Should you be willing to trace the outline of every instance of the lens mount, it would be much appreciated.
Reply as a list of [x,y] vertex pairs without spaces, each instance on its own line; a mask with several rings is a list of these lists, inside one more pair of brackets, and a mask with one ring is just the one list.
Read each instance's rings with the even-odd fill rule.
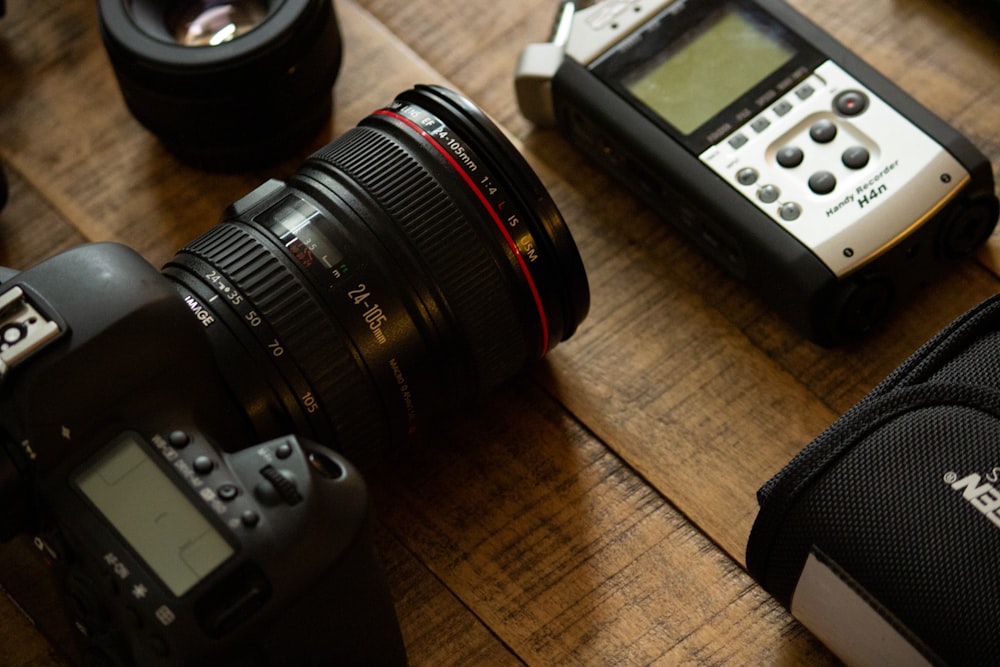
[[[165,146],[184,160],[209,168],[229,170],[253,168],[288,156],[314,137],[329,117],[332,106],[331,89],[339,71],[342,53],[341,36],[331,0],[258,0],[261,13],[244,32],[218,44],[194,46],[178,41],[176,33],[181,0],[99,0],[99,29],[126,103],[135,117],[162,140]],[[200,2],[210,8],[220,3]]]

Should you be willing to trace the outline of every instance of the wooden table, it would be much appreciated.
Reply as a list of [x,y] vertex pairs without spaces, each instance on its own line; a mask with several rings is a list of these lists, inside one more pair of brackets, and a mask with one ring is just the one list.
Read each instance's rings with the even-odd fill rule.
[[[569,222],[586,264],[592,291],[592,311],[575,337],[473,410],[447,416],[425,442],[395,454],[369,477],[378,519],[376,532],[410,659],[414,665],[475,664],[821,664],[835,661],[827,651],[743,571],[745,545],[756,510],[755,491],[795,453],[943,325],[999,288],[1000,239],[906,304],[882,331],[862,342],[832,351],[810,344],[551,131],[536,129],[518,113],[511,85],[515,60],[524,43],[547,39],[556,4],[534,0],[336,0],[346,50],[330,130],[336,136],[416,82],[443,83],[470,96],[519,142]],[[20,268],[83,241],[114,240],[129,244],[157,266],[217,220],[225,206],[269,176],[287,176],[308,152],[270,170],[238,175],[205,174],[177,162],[126,111],[98,37],[93,0],[13,1],[0,25],[0,155],[11,181],[11,201],[0,217],[0,264]],[[794,5],[964,133],[997,165],[1000,158],[1000,31],[974,2],[871,0],[792,0]],[[65,660],[0,596],[0,665],[56,665]],[[9,568],[0,579],[26,576]]]

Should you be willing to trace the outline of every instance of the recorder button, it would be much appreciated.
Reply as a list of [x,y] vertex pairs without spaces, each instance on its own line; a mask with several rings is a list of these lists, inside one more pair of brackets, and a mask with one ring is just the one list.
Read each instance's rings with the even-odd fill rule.
[[788,221],[792,221],[798,219],[802,212],[801,206],[794,202],[787,202],[789,203],[782,204],[779,210],[779,213],[782,219]]
[[804,158],[803,151],[797,147],[791,146],[786,146],[777,152],[776,158],[779,165],[786,168],[793,168],[799,166],[802,162]]
[[780,190],[778,187],[769,184],[761,187],[757,193],[759,200],[765,203],[772,203],[778,199],[780,195]]
[[810,127],[809,134],[814,141],[821,144],[830,142],[836,137],[837,131],[837,127],[832,121],[824,119],[816,122]]
[[741,133],[735,135],[728,140],[728,142],[731,148],[736,149],[741,147],[747,143],[748,141],[747,137]]
[[827,171],[818,171],[809,178],[808,184],[811,190],[817,194],[823,195],[828,194],[833,191],[836,186],[836,179],[834,175]]
[[844,165],[851,169],[860,169],[864,167],[868,164],[870,158],[870,154],[868,150],[861,146],[854,146],[845,150],[842,156],[842,161]]
[[747,167],[737,171],[737,181],[742,185],[748,186],[754,184],[758,180],[759,174],[754,168]]
[[854,90],[841,92],[834,100],[834,108],[841,114],[845,116],[853,116],[858,115],[865,111],[868,105],[868,97],[862,92]]

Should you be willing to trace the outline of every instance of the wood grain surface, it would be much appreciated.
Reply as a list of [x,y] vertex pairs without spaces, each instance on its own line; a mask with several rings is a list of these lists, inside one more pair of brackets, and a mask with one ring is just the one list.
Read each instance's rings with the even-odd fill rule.
[[[943,325],[999,288],[1000,240],[993,238],[981,252],[905,304],[882,330],[862,342],[831,350],[806,341],[750,293],[587,161],[553,130],[535,128],[519,114],[513,94],[513,66],[523,45],[547,39],[556,4],[534,0],[336,0],[345,49],[329,129],[310,147],[276,167],[240,174],[205,173],[176,161],[126,110],[97,33],[95,3],[88,0],[11,1],[0,24],[0,159],[11,182],[11,200],[0,216],[0,265],[21,268],[81,242],[111,240],[126,243],[160,266],[184,243],[215,223],[225,207],[267,177],[286,177],[312,151],[416,83],[441,83],[464,93],[490,114],[523,151],[556,200],[581,250],[591,286],[591,312],[576,335],[541,362],[470,409],[443,416],[439,428],[392,456],[368,476],[378,519],[377,537],[410,659],[413,665],[826,664],[836,660],[744,573],[744,548],[756,510],[755,490],[801,448]],[[909,0],[795,0],[792,4],[972,140],[996,166],[1000,161],[1000,29],[980,3]],[[66,665],[58,634],[49,642],[0,595],[0,666]],[[0,584],[42,576],[26,540],[0,546]]]

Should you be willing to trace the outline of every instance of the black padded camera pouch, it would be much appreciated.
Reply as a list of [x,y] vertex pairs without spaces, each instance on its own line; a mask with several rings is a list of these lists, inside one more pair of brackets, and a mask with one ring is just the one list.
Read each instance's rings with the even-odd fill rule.
[[758,491],[759,511],[747,546],[747,564],[751,575],[848,664],[1000,664],[1000,294],[966,313],[927,343],[811,443]]

